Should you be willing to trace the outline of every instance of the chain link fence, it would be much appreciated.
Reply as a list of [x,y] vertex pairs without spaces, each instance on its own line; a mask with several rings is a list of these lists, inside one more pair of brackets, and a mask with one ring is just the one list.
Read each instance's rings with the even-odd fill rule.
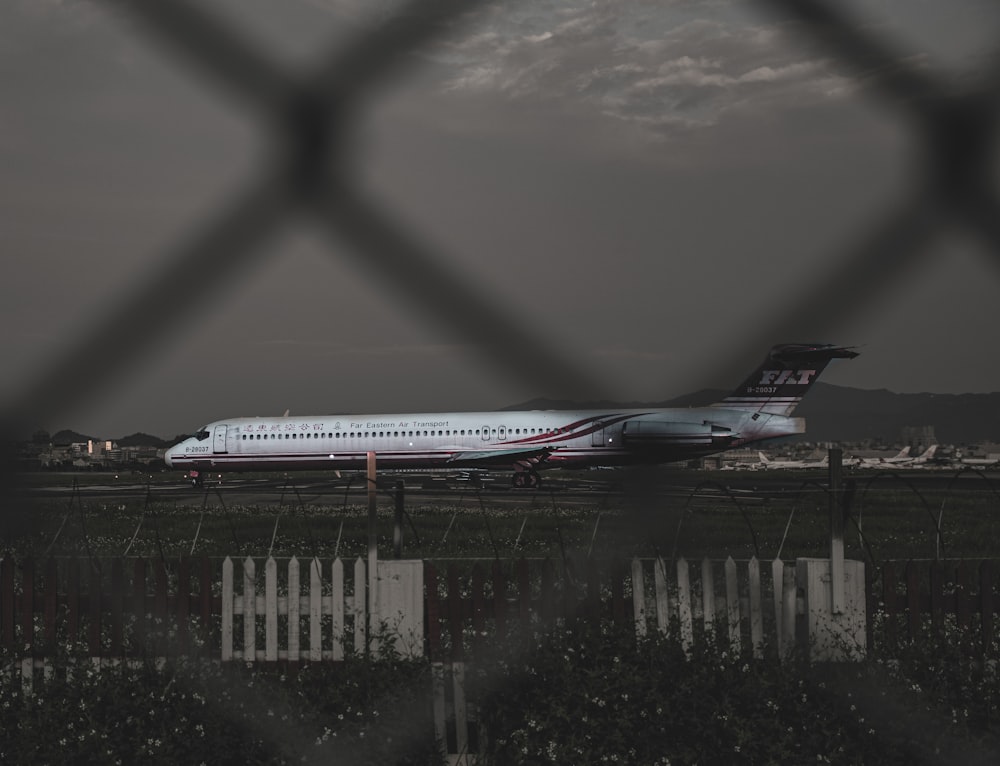
[[[259,263],[277,232],[307,220],[340,246],[336,252],[400,299],[409,312],[479,351],[484,363],[541,391],[572,390],[582,398],[598,398],[602,388],[582,360],[568,355],[558,342],[498,301],[490,288],[442,265],[430,246],[366,193],[350,160],[361,115],[385,84],[401,77],[413,63],[413,53],[454,32],[471,10],[486,5],[458,0],[408,1],[380,23],[301,71],[275,63],[206,7],[192,2],[103,2],[97,4],[127,17],[174,60],[183,61],[192,77],[210,81],[243,107],[265,138],[264,149],[246,186],[220,203],[203,229],[180,233],[168,247],[160,272],[133,286],[63,354],[49,360],[43,372],[4,408],[5,427],[19,434],[21,423],[35,424],[84,404],[111,380],[149,360],[181,328],[171,320],[180,304],[191,314],[231,288],[237,277]],[[826,47],[889,109],[900,113],[920,151],[913,183],[871,230],[856,232],[853,246],[833,255],[827,269],[769,317],[733,333],[729,348],[719,350],[719,369],[705,369],[703,380],[732,380],[793,326],[799,338],[833,337],[857,309],[878,303],[903,285],[902,274],[926,257],[936,242],[957,228],[978,241],[994,267],[1000,250],[1000,206],[995,175],[1000,95],[1000,54],[985,67],[956,81],[915,65],[875,31],[857,24],[843,4],[816,0],[759,0],[751,5],[795,19],[800,34]],[[635,525],[646,524],[655,499],[639,485],[630,494]],[[30,510],[5,499],[6,529],[13,530]]]

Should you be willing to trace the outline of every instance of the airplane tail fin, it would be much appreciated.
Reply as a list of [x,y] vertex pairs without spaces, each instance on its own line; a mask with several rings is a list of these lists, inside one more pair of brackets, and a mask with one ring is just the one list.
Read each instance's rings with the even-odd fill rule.
[[831,360],[837,358],[854,358],[859,354],[848,347],[814,343],[810,344],[782,344],[773,347],[761,365],[730,395],[713,406],[746,410],[766,414],[789,416]]

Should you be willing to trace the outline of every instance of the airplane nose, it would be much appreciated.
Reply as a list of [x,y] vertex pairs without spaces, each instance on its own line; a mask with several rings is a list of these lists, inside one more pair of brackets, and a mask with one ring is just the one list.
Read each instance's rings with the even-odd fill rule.
[[166,466],[172,468],[173,466],[173,448],[167,450],[164,454],[164,459]]

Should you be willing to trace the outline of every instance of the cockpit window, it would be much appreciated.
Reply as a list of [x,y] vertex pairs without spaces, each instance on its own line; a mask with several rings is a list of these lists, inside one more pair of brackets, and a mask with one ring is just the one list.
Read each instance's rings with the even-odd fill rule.
[[204,428],[195,433],[194,435],[197,440],[202,441],[206,439],[210,436],[210,432]]

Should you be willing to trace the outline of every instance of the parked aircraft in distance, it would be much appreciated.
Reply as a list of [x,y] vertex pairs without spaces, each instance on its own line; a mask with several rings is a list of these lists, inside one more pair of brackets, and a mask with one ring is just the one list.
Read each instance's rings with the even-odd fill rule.
[[961,466],[973,466],[981,468],[986,467],[996,466],[1000,464],[1000,460],[993,458],[975,458],[963,457],[959,456],[956,462],[956,465]]
[[916,458],[910,456],[911,446],[905,446],[896,455],[888,457],[863,457],[857,458],[859,467],[874,467],[909,462]]
[[828,344],[782,344],[772,348],[761,365],[730,395],[708,407],[543,411],[450,412],[426,414],[337,415],[298,417],[240,417],[212,422],[165,452],[167,466],[189,470],[194,478],[202,471],[365,469],[367,452],[376,452],[379,466],[389,469],[504,468],[512,470],[514,487],[538,487],[540,469],[663,463],[686,460],[769,439],[804,433],[804,419],[791,417],[793,410],[832,359],[858,356],[852,349]]
[[825,455],[819,459],[785,460],[768,458],[762,451],[760,455],[762,467],[767,470],[777,469],[800,468],[827,468],[829,465],[829,456]]
[[895,467],[912,467],[921,466],[929,462],[935,455],[938,445],[931,445],[919,455],[911,456],[909,446],[905,447],[895,456],[880,458],[857,458],[857,466],[861,468]]

